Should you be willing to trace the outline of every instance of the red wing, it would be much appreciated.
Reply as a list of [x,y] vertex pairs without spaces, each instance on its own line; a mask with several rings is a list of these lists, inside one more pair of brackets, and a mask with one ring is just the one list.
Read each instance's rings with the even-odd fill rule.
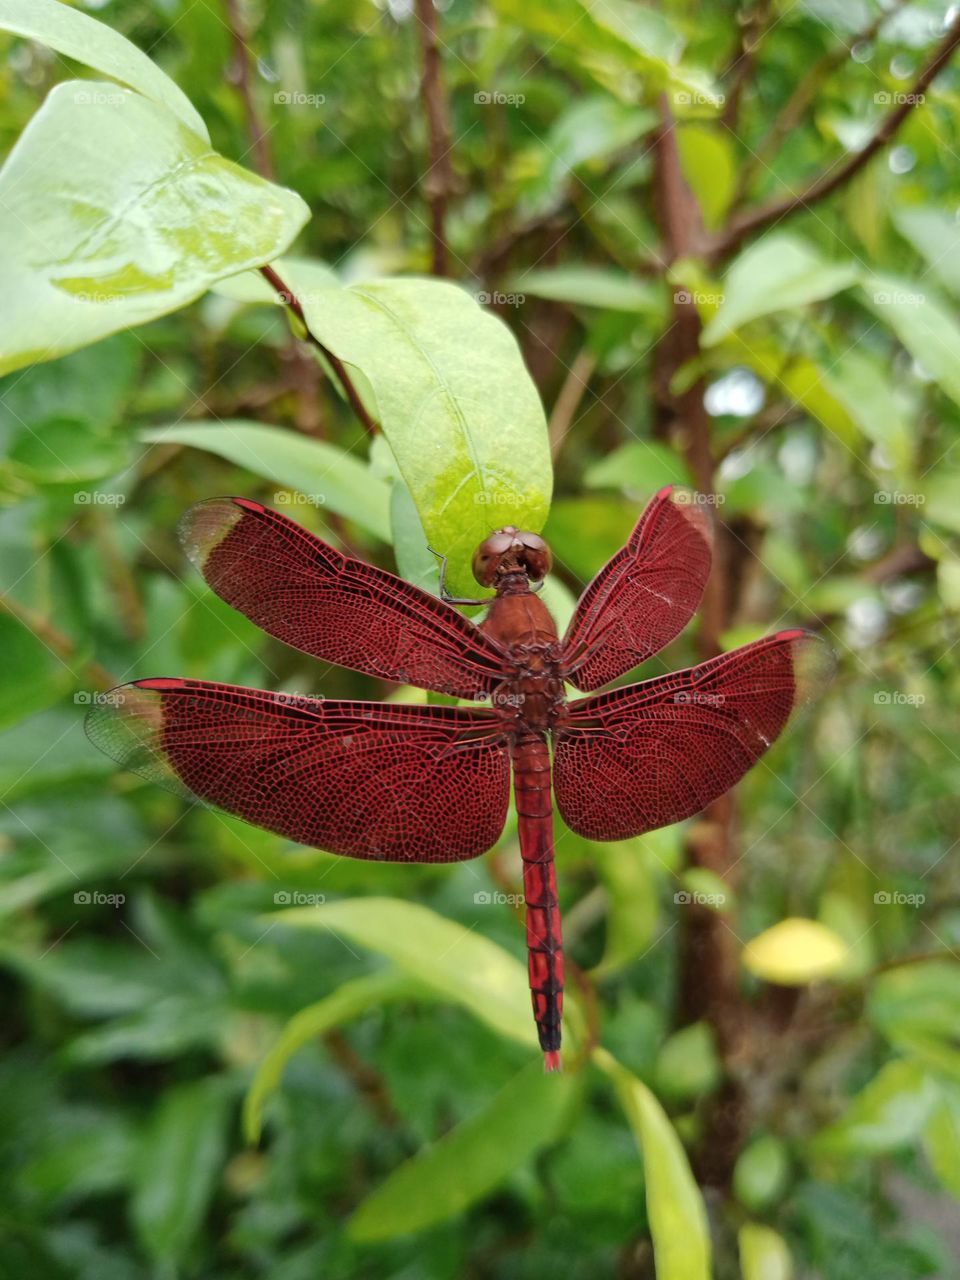
[[563,640],[563,659],[565,677],[584,692],[596,689],[623,675],[660,650],[684,628],[699,604],[711,568],[712,522],[698,495],[685,488],[669,487],[662,489],[648,504],[627,543],[601,570],[580,598]]
[[215,593],[267,632],[298,649],[334,664],[379,677],[465,698],[479,699],[488,695],[502,678],[504,654],[497,643],[446,603],[394,575],[359,560],[346,557],[283,515],[243,498],[221,498],[202,502],[187,510],[178,529],[185,549]]
[[832,654],[823,641],[797,629],[768,637],[694,667],[572,703],[568,723],[555,734],[554,787],[559,810],[570,829],[595,840],[622,840],[692,816],[732,787],[762,755],[783,730],[793,710],[824,686],[832,670]]
[[149,679],[122,686],[105,695],[87,716],[87,732],[94,744],[123,765],[145,777],[301,843],[351,857],[395,861],[446,862],[472,858],[492,847],[505,823],[509,790],[509,753],[495,714],[484,710],[326,700],[191,680]]

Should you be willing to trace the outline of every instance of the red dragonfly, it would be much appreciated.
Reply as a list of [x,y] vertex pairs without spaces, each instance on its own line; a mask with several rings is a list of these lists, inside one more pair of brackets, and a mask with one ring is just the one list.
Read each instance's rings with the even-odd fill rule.
[[523,871],[529,975],[535,1021],[547,1071],[559,1069],[564,975],[552,827],[553,798],[570,829],[594,841],[624,840],[689,817],[733,786],[780,734],[794,708],[824,683],[827,646],[803,630],[782,631],[688,669],[567,702],[565,681],[589,694],[632,670],[678,635],[698,607],[710,569],[712,525],[698,494],[666,487],[651,500],[626,544],[585,588],[563,639],[535,589],[551,568],[551,552],[541,536],[509,527],[494,532],[477,548],[472,567],[478,583],[496,592],[479,627],[455,610],[451,597],[437,598],[390,573],[342,554],[279,513],[241,497],[199,502],[180,521],[180,540],[213,591],[269,634],[315,657],[372,676],[486,704],[483,708],[328,700],[178,678],[151,678],[123,685],[89,711],[88,732],[94,743],[128,769],[293,840],[337,854],[368,860],[435,863],[473,859],[494,846],[506,822],[512,767]]

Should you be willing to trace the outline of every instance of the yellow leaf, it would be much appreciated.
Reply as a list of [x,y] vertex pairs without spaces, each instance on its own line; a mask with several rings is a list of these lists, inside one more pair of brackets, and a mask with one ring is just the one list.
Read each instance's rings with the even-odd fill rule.
[[743,954],[744,965],[756,977],[783,985],[802,985],[837,973],[849,959],[847,945],[837,933],[816,921],[793,917],[784,920],[755,937],[746,947]]

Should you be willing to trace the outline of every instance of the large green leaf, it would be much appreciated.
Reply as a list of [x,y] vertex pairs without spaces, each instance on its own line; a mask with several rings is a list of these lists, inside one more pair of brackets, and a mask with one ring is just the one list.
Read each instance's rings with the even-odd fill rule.
[[[372,475],[365,461],[332,444],[312,439],[284,428],[239,420],[226,420],[218,423],[175,424],[146,431],[141,438],[154,443],[179,443],[211,452],[277,484],[301,494],[321,511],[328,509],[355,522],[385,541],[390,541],[389,507],[391,486]],[[293,518],[297,518],[297,507],[283,506],[283,497],[277,497],[277,505]]]
[[140,1241],[151,1256],[160,1261],[175,1263],[183,1256],[203,1221],[225,1153],[230,1099],[224,1081],[215,1077],[166,1089],[145,1134],[138,1157],[131,1208],[132,1219]]
[[131,42],[108,26],[56,0],[0,0],[0,28],[37,41],[122,83],[171,110],[194,132],[208,143],[209,135],[202,119],[182,90],[156,64]]
[[650,6],[630,4],[625,0],[495,0],[495,10],[502,19],[514,23],[540,42],[546,55],[589,73],[612,92],[628,98],[634,87],[624,72],[642,75],[644,88],[651,96],[657,89],[672,86],[680,90],[675,99],[681,107],[692,102],[714,109],[721,101],[705,71],[682,65],[683,37],[665,14]]
[[510,522],[537,532],[545,520],[553,484],[543,408],[511,333],[499,319],[484,310],[462,289],[439,281],[398,278],[309,293],[303,307],[311,332],[340,359],[361,371],[372,405],[418,510],[430,544],[449,558],[449,586],[454,594],[467,595],[477,590],[469,567],[476,547],[509,514]]
[[930,1164],[943,1186],[955,1197],[960,1199],[960,1091],[955,1085],[942,1084],[942,1099],[932,1110],[923,1132],[923,1146]]
[[395,899],[377,897],[345,900],[307,908],[295,908],[271,917],[271,921],[303,928],[323,929],[385,955],[404,971],[447,999],[462,1005],[502,1035],[530,1045],[536,1041],[525,967],[498,945],[424,907]]
[[576,1074],[545,1074],[539,1063],[533,1063],[517,1074],[485,1108],[470,1117],[394,1172],[357,1210],[349,1225],[350,1234],[357,1240],[374,1241],[411,1233],[455,1215],[486,1194],[531,1158],[536,1152],[556,1140],[563,1129],[580,1084]]
[[268,1098],[279,1086],[285,1066],[294,1053],[319,1035],[389,1001],[402,999],[424,991],[407,974],[393,969],[386,969],[345,983],[326,998],[303,1009],[288,1021],[280,1036],[258,1068],[244,1101],[244,1130],[249,1142],[256,1143],[260,1138],[263,1109]]
[[960,225],[953,211],[942,211],[934,208],[912,207],[893,211],[892,219],[899,232],[908,240],[927,263],[929,272],[955,295],[960,293]]
[[951,309],[930,293],[925,284],[877,275],[864,281],[864,294],[868,307],[896,336],[906,349],[955,403],[960,404],[960,327]]
[[922,1063],[905,1059],[898,1059],[886,1064],[860,1093],[853,1098],[840,1120],[817,1135],[812,1146],[817,1153],[833,1155],[876,1154],[892,1151],[915,1140],[922,1132],[941,1095],[938,1085]]
[[730,267],[722,285],[723,303],[703,331],[703,345],[710,347],[749,322],[778,311],[795,309],[826,298],[855,284],[858,279],[858,267],[852,262],[827,262],[813,248],[792,236],[775,232],[767,235],[743,251]]
[[635,1076],[603,1049],[594,1052],[594,1061],[613,1081],[643,1157],[646,1180],[647,1211],[654,1249],[657,1280],[711,1280],[710,1241],[705,1207],[679,1138],[652,1092]]
[[584,265],[570,265],[559,267],[533,270],[519,274],[512,279],[510,287],[517,292],[577,305],[629,312],[663,312],[664,294],[662,289],[649,282],[613,268]]
[[5,302],[0,316],[0,373],[54,357],[186,305],[221,277],[270,261],[288,246],[310,213],[298,195],[269,183],[211,151],[207,143],[164,106],[109,82],[72,81],[56,86],[26,128],[0,172],[0,241],[6,246],[0,265],[0,288]]

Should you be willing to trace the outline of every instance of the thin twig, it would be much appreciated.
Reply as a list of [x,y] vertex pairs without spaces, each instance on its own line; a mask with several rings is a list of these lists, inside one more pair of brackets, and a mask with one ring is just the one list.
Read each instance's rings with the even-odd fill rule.
[[276,291],[281,301],[286,304],[298,319],[306,332],[307,338],[321,353],[333,372],[354,412],[370,434],[374,434],[380,429],[377,423],[367,410],[343,362],[331,351],[311,332],[301,302],[297,296],[281,278],[272,266],[267,265],[260,268],[260,272]]
[[552,458],[556,459],[597,364],[597,357],[585,347],[577,355],[569,369],[555,401],[548,423],[548,434]]
[[450,118],[443,87],[438,31],[439,14],[433,0],[416,0],[417,29],[422,52],[421,96],[426,117],[429,139],[430,164],[423,181],[423,187],[430,210],[432,243],[432,274],[442,278],[449,274],[449,256],[445,227],[447,204],[456,189],[452,163]]
[[925,91],[949,61],[960,43],[960,14],[959,12],[934,54],[903,98],[885,118],[868,144],[840,165],[811,182],[802,192],[773,201],[735,217],[725,229],[706,243],[707,253],[714,262],[736,251],[747,237],[786,218],[801,209],[808,209],[826,198],[847,183],[868,164],[871,159],[889,143],[908,116],[924,99]]
[[267,138],[268,131],[264,128],[257,106],[252,82],[250,53],[247,41],[248,36],[240,9],[239,0],[225,0],[228,27],[230,31],[234,48],[234,59],[230,77],[237,86],[243,103],[256,166],[260,175],[272,181],[275,177],[275,169]]

